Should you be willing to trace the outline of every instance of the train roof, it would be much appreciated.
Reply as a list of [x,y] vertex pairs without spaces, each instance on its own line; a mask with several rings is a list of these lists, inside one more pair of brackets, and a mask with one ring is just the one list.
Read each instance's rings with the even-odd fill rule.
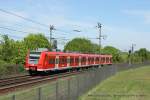
[[97,57],[98,56],[105,57],[103,56],[108,57],[112,57],[112,55],[106,55],[108,54],[103,55],[95,54],[87,54],[75,53],[71,53],[59,52],[51,51],[53,52],[47,51],[43,51],[43,53],[46,53],[54,55],[58,55],[71,56],[69,55],[76,56],[94,56]]

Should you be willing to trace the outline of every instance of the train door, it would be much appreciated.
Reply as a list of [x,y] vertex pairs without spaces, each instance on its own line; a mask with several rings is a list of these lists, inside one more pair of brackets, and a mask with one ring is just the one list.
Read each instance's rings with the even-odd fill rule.
[[82,56],[81,59],[81,66],[86,65],[86,57]]
[[56,61],[56,56],[48,56],[48,62],[47,60],[48,64],[47,65],[48,69],[54,69],[55,67],[55,61],[56,63],[55,59]]
[[75,66],[78,67],[79,65],[79,56],[75,56]]
[[74,65],[74,56],[70,56],[70,66],[73,67]]
[[67,66],[67,56],[59,56],[59,68],[66,68]]
[[99,57],[96,57],[95,62],[95,64],[99,64]]

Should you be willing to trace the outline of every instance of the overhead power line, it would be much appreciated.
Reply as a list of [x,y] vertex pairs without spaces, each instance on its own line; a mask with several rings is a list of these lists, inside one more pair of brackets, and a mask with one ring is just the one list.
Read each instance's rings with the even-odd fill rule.
[[[0,11],[10,15],[12,15],[20,18],[33,23],[36,24],[37,24],[44,27],[48,29],[49,25],[47,25],[43,23],[36,21],[32,19],[28,18],[25,17],[12,12],[5,10],[0,8]],[[55,31],[62,32],[63,32],[64,35],[67,35],[71,33],[73,31],[70,32],[59,29],[56,28]],[[79,30],[72,30],[76,32],[82,32]],[[67,34],[64,34],[65,33]]]
[[39,22],[25,17],[12,12],[4,10],[5,9],[0,9],[0,11],[8,14],[11,15],[18,17],[27,21],[29,21],[33,23],[38,24],[44,27],[47,27],[48,29],[48,25],[44,24]]
[[17,32],[25,33],[29,33],[31,32],[27,32],[14,29],[6,27],[0,26],[1,29],[4,29]]

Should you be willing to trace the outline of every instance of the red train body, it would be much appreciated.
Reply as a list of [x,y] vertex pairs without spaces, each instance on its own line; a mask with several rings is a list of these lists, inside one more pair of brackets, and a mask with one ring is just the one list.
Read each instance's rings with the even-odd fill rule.
[[92,54],[88,54],[72,53],[56,52],[51,52],[46,50],[44,51],[37,51],[39,50],[32,52],[34,51],[29,52],[26,58],[25,67],[25,69],[31,72],[40,72],[53,71],[58,70],[71,69],[94,66],[105,65],[111,65],[112,63],[112,55],[104,55]]

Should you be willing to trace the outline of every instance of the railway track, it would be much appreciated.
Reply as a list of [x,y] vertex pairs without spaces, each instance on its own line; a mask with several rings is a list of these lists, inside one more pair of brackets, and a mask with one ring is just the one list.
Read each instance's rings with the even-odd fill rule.
[[0,80],[0,87],[4,86],[15,83],[15,82],[19,82],[21,80],[25,80],[29,78],[31,76],[27,75],[24,75],[20,76],[12,77],[1,79]]
[[46,76],[33,76],[33,77],[28,75],[17,77],[9,78],[5,79],[1,79],[0,82],[0,94],[2,94],[14,91],[21,88],[29,87],[39,84],[50,81],[56,80],[56,79],[70,76],[82,73],[88,70],[83,70],[85,71],[70,72],[63,73],[57,74]]

